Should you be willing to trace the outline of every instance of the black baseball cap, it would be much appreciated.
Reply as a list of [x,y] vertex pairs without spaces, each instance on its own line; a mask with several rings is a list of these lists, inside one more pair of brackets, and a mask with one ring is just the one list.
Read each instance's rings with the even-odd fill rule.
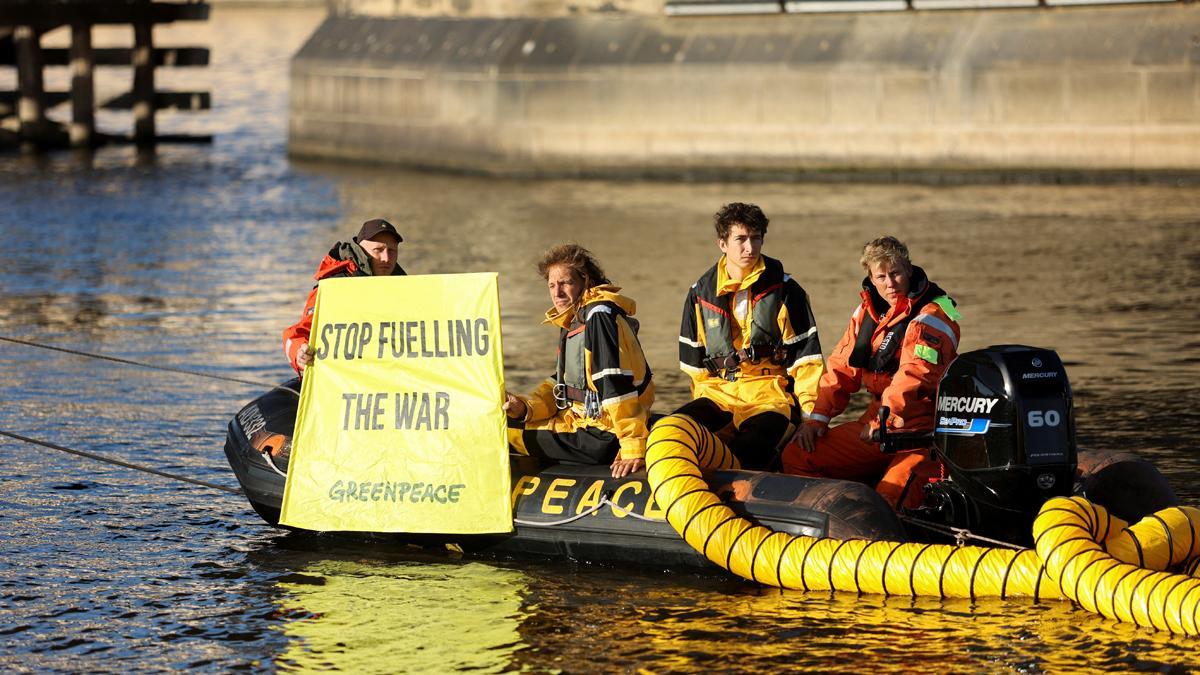
[[360,243],[361,241],[371,239],[380,234],[386,232],[394,235],[398,241],[403,241],[402,237],[392,224],[381,218],[377,218],[365,221],[354,239],[355,243]]

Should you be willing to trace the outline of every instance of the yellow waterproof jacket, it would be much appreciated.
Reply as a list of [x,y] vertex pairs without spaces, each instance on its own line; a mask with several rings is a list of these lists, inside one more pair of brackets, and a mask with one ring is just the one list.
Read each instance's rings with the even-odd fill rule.
[[[693,285],[685,302],[679,338],[680,368],[692,378],[693,397],[707,397],[717,402],[739,400],[746,409],[743,418],[768,410],[784,411],[782,407],[792,397],[805,416],[812,410],[824,366],[816,325],[805,290],[782,270],[782,264],[763,255],[745,279],[735,280],[729,277],[723,257]],[[729,323],[733,349],[747,349],[755,335],[770,332],[782,358],[739,363],[734,381],[710,370],[712,353],[708,344],[710,332],[723,321]],[[762,323],[762,311],[757,318],[755,308],[770,301],[773,308],[772,326],[755,325],[756,318]]]
[[580,298],[579,307],[560,312],[552,308],[547,311],[545,322],[560,327],[559,367],[562,371],[562,347],[567,339],[583,339],[584,381],[588,390],[598,397],[600,416],[589,415],[583,402],[555,398],[556,377],[546,379],[529,397],[522,397],[527,406],[526,427],[569,433],[583,427],[592,427],[611,432],[620,440],[620,459],[637,459],[645,456],[649,411],[655,397],[652,376],[636,334],[635,301],[619,294],[620,288],[608,284],[587,289]]

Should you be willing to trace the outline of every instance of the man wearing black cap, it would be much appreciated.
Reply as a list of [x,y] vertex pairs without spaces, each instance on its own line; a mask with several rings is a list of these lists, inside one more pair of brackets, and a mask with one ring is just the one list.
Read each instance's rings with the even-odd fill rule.
[[[392,224],[379,218],[366,221],[351,242],[337,242],[320,263],[314,277],[318,281],[329,278],[346,277],[403,275],[407,273],[397,264],[398,245],[403,239]],[[307,299],[301,319],[283,332],[285,354],[293,368],[301,375],[312,358],[308,343],[318,290],[315,285]]]

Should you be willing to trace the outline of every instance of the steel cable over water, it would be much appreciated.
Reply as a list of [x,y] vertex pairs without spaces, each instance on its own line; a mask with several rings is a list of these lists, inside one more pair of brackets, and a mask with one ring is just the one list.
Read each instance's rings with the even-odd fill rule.
[[100,354],[39,343],[6,336],[0,335],[0,341],[94,359],[101,360],[149,369],[188,375],[222,381],[285,390],[299,396],[301,393],[290,387],[268,383],[208,373],[176,367],[154,364]]
[[241,490],[160,470],[91,452],[76,449],[6,431],[0,429],[1,436],[79,456],[143,472],[239,495],[243,494]]
[[[740,468],[736,459],[720,439],[686,415],[671,415],[658,422],[649,434],[646,466],[652,497],[663,508],[668,522],[691,546],[713,562],[742,577],[763,584],[801,590],[837,590],[898,595],[978,598],[982,597],[1089,598],[1078,602],[1109,617],[1184,633],[1197,634],[1195,614],[1200,595],[1200,581],[1184,575],[1153,571],[1186,564],[1200,556],[1200,510],[1185,507],[1165,510],[1132,527],[1081,499],[1056,500],[1045,506],[1035,526],[1036,549],[1015,550],[969,546],[817,538],[774,531],[736,514],[709,488],[702,471]],[[1112,595],[1108,614],[1094,599]],[[1059,504],[1059,500],[1076,504],[1075,510]],[[1091,519],[1079,514],[1085,504]]]
[[[285,385],[278,385],[185,369],[176,367],[159,365],[50,345],[0,335],[0,341],[48,350],[94,359],[107,361],[144,368],[248,385],[260,386],[287,391],[299,396],[300,392]],[[24,442],[75,455],[176,480],[237,494],[243,493],[239,490],[201,480],[175,474],[90,452],[71,448],[6,431],[0,430],[0,435]],[[268,460],[269,464],[279,473],[278,469]]]

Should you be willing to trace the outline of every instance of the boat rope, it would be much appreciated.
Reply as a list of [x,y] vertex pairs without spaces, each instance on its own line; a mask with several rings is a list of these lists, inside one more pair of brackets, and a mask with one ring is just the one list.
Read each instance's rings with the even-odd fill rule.
[[278,475],[286,479],[287,475],[284,471],[278,468],[269,452],[260,450],[260,454],[265,463]]
[[242,495],[241,491],[229,487],[163,471],[86,451],[79,450],[5,431],[0,429],[0,435],[28,443],[91,459],[172,479],[235,494]]
[[520,519],[514,517],[513,522],[520,525],[539,527],[551,527],[565,525],[600,511],[606,505],[603,501],[594,507],[586,511],[579,513],[574,516],[564,519],[556,521],[532,521]]
[[619,506],[613,502],[609,501],[606,496],[601,503],[607,503],[618,517],[629,516],[647,522],[665,522],[665,518],[651,518],[636,513]]
[[999,546],[1025,551],[1028,547],[1017,545],[1013,543],[976,534],[967,529],[944,525],[901,514],[898,514],[899,519],[908,524],[912,524],[927,530],[955,538],[956,546],[964,546],[970,540],[980,541]]
[[175,367],[152,364],[116,357],[38,343],[6,336],[0,335],[0,341],[70,354],[90,358],[150,369],[176,373],[242,384],[286,390],[299,396],[300,392],[286,386],[202,372]]
[[596,513],[606,506],[610,507],[618,517],[630,516],[648,522],[663,522],[663,519],[658,519],[646,517],[623,508],[610,500],[611,492],[606,492],[597,505],[586,511],[581,512],[571,517],[556,521],[533,521],[515,518],[513,522],[520,525],[539,527],[551,527],[565,525]]

